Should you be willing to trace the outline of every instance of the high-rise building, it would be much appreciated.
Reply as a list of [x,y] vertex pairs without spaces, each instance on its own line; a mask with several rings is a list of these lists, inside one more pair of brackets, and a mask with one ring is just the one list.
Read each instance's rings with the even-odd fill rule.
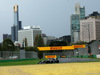
[[90,16],[84,19],[85,20],[80,20],[80,41],[84,41],[89,42],[93,40],[100,40],[100,14],[98,13],[94,13],[93,11],[93,14],[89,15]]
[[76,3],[75,8],[75,14],[72,14],[71,17],[71,42],[76,42],[80,40],[80,20],[84,19],[85,17],[85,7],[84,6],[82,7],[81,8],[79,3]]
[[22,29],[22,21],[19,21],[18,30]]
[[42,35],[42,31],[39,26],[33,26],[35,27],[31,26],[25,26],[27,27],[23,27],[23,29],[19,30],[18,33],[18,41],[21,47],[25,47],[25,39],[27,39],[27,46],[30,47],[30,46],[34,46],[34,42],[36,35]]
[[8,39],[12,40],[11,39],[11,34],[3,34],[3,40]]
[[13,10],[14,8],[14,23],[12,27],[11,28],[12,41],[15,42],[13,41],[18,41],[18,29],[19,31],[22,27],[22,24],[20,20],[19,22],[19,16],[18,9],[18,5],[14,5]]

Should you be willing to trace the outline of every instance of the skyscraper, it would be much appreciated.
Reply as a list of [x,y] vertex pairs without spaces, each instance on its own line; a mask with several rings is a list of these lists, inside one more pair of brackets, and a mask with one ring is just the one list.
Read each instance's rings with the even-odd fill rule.
[[76,42],[80,40],[80,20],[84,19],[85,17],[85,7],[84,6],[82,7],[81,8],[79,3],[76,3],[75,8],[75,14],[72,14],[71,17],[71,42]]
[[22,27],[22,24],[20,20],[19,22],[19,16],[18,9],[18,5],[14,5],[13,10],[14,8],[14,23],[12,27],[11,28],[12,41],[15,42],[13,41],[18,41],[18,29],[19,31]]
[[88,16],[88,17],[83,20],[80,20],[80,40],[83,41],[89,42],[93,40],[100,40],[100,13],[96,12],[92,12],[94,13]]

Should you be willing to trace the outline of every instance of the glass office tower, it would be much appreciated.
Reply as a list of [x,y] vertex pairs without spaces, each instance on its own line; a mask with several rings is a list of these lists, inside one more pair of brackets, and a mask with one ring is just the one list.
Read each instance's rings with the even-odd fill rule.
[[85,7],[80,7],[80,4],[78,3],[76,3],[75,8],[75,14],[72,14],[71,17],[71,42],[76,42],[80,40],[80,20],[84,19],[85,17]]
[[13,10],[14,8],[14,23],[12,27],[11,28],[12,41],[15,42],[13,41],[18,41],[18,29],[19,31],[22,27],[22,24],[20,20],[19,22],[19,16],[18,9],[18,5],[14,5]]

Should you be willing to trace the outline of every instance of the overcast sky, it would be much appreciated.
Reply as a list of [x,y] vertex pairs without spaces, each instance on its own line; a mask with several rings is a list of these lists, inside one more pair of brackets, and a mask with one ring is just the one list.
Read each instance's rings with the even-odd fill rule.
[[74,7],[76,2],[79,2],[81,6],[85,6],[86,11],[86,15],[90,14],[94,11],[96,11],[100,12],[100,0],[0,0],[0,42],[2,42],[3,34],[11,34],[11,26],[13,26],[14,20],[13,6],[16,4],[19,6],[19,20],[23,21],[22,22],[23,27],[26,26],[30,26],[35,25],[40,26],[40,27],[42,31],[43,34],[44,32],[47,36],[51,36],[60,37],[66,35],[70,35],[70,18],[71,14],[74,14]]

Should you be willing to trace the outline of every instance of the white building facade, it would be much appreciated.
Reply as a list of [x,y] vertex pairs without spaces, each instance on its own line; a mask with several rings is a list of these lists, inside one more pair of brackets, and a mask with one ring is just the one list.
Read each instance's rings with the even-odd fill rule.
[[25,27],[21,30],[18,31],[18,41],[21,47],[23,47],[24,46],[25,48],[25,37],[27,40],[27,45],[28,47],[33,46],[34,46],[34,42],[36,35],[41,35],[42,31],[40,28],[41,27],[36,26],[32,27],[34,26],[27,26]]
[[89,18],[82,20],[80,20],[80,41],[84,41],[89,42],[93,40],[100,40],[100,19],[98,19],[93,17],[89,17]]

